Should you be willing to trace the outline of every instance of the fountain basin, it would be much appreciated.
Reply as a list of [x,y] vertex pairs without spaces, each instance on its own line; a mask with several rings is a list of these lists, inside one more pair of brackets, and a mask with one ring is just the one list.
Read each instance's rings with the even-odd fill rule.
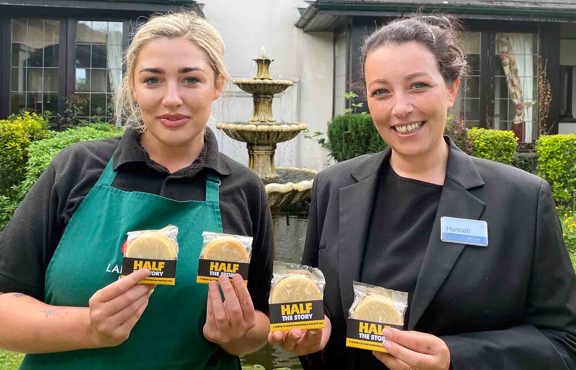
[[283,91],[287,88],[293,85],[293,82],[289,80],[281,80],[259,79],[239,79],[237,80],[233,80],[233,83],[237,85],[241,89],[246,92],[251,94],[264,95],[273,95],[279,93]]
[[307,128],[306,124],[298,123],[288,123],[258,122],[256,123],[217,123],[216,127],[222,130],[230,137],[237,140],[249,143],[261,145],[271,145],[292,139],[300,132]]
[[276,167],[277,177],[270,179],[263,179],[268,197],[269,206],[273,215],[307,215],[310,193],[313,183],[313,179],[317,172],[310,169],[286,167]]

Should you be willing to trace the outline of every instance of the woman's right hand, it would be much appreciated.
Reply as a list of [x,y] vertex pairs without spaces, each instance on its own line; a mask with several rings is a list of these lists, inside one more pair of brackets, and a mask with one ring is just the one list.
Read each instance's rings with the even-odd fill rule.
[[151,273],[147,270],[138,270],[110,284],[94,293],[89,301],[89,324],[90,336],[93,340],[94,347],[109,347],[116,346],[127,340],[134,326],[141,316],[148,305],[149,298],[153,292],[155,285],[149,285],[137,284]]
[[273,345],[277,345],[286,351],[299,356],[317,352],[323,350],[327,343],[331,333],[331,323],[327,316],[324,316],[325,327],[321,329],[292,329],[288,331],[278,331],[270,332],[268,336],[268,342]]

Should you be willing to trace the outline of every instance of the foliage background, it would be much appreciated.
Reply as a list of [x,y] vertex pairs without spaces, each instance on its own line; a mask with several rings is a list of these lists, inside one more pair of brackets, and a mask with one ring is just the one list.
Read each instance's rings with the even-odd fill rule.
[[[0,192],[0,230],[5,226],[16,209],[18,205],[24,198],[26,194],[56,154],[61,150],[73,143],[81,141],[103,139],[121,135],[123,130],[101,121],[84,126],[80,126],[57,132],[50,131],[48,134],[43,135],[44,139],[29,142],[26,146],[26,155],[24,156],[26,160],[18,164],[21,168],[18,172],[13,175],[18,179],[9,187]],[[16,148],[14,153],[21,153],[20,148]]]
[[558,205],[565,206],[573,206],[574,196],[574,192],[576,188],[576,134],[565,134],[561,135],[548,135],[540,136],[536,142],[537,164],[537,174],[546,180],[550,183],[553,196]]

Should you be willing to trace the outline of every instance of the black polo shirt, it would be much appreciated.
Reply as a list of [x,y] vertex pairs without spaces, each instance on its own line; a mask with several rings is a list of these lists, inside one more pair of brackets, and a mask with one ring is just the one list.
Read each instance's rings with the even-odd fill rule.
[[253,236],[252,256],[249,273],[248,286],[256,309],[267,312],[273,256],[273,244],[270,213],[263,184],[252,171],[219,152],[214,134],[207,127],[204,147],[198,158],[189,166],[170,175],[167,169],[151,160],[139,141],[139,133],[129,128],[121,138],[77,143],[59,153],[32,188],[4,230],[0,232],[0,292],[22,292],[43,301],[45,271],[66,226],[75,211],[101,175],[111,157],[117,175],[112,186],[127,191],[137,191],[150,193],[176,200],[204,200],[206,175],[210,173],[220,177],[220,207],[223,229],[227,233]]

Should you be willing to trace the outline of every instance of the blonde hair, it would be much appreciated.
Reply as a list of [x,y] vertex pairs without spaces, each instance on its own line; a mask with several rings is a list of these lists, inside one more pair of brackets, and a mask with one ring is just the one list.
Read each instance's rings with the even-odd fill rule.
[[209,63],[216,76],[227,76],[227,72],[223,62],[224,42],[216,29],[205,20],[192,12],[187,11],[154,16],[139,28],[133,38],[126,52],[124,61],[126,69],[116,97],[115,111],[117,116],[125,119],[127,123],[139,129],[143,128],[139,109],[134,97],[134,72],[139,52],[150,41],[161,38],[183,38],[191,42],[203,51],[208,58]]

